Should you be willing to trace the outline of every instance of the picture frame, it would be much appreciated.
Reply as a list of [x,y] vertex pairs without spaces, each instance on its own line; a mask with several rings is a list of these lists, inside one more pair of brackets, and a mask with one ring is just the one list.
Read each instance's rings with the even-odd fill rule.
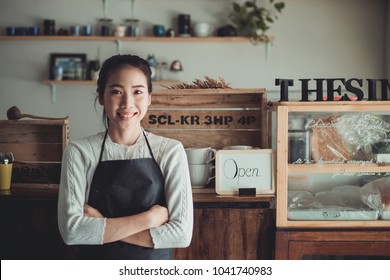
[[216,154],[215,167],[216,165],[215,173],[216,177],[215,179],[216,193],[220,195],[258,195],[271,196],[275,194],[274,155],[272,149],[252,149],[250,150],[219,150]]
[[[52,80],[56,79],[57,74],[55,72],[56,66],[62,66],[62,75],[61,80],[77,80],[76,76],[81,73],[75,73],[76,70],[74,65],[72,63],[81,64],[81,68],[86,62],[88,56],[84,53],[50,53],[50,72],[49,79]],[[80,77],[81,80],[81,74]]]

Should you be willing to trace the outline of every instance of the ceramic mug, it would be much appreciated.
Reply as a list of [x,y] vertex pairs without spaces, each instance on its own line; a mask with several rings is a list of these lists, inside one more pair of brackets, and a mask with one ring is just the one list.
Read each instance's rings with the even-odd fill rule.
[[215,176],[211,176],[212,172],[215,168],[211,163],[207,163],[209,164],[189,164],[190,181],[191,181],[192,188],[202,188],[206,186]]
[[165,36],[165,27],[162,25],[153,25],[153,33],[155,37],[161,37]]
[[126,33],[126,26],[120,25],[118,25],[115,30],[114,35],[114,36],[119,37],[124,37]]
[[28,35],[33,36],[38,36],[40,33],[40,27],[38,26],[32,26],[28,27]]
[[28,35],[28,28],[26,27],[17,27],[16,30],[16,35],[20,36],[24,36]]
[[6,27],[6,32],[7,36],[15,36],[16,34],[16,27],[11,26],[7,26],[9,27]]
[[195,36],[200,37],[204,37],[209,36],[211,32],[211,28],[210,24],[209,24],[205,22],[198,22],[193,25],[193,32]]
[[187,156],[187,160],[189,164],[204,164],[212,162],[215,158],[216,153],[216,149],[214,149],[210,147],[194,147],[192,148],[186,148],[185,151]]
[[75,26],[71,26],[70,29],[70,35],[73,36],[80,36],[80,26],[76,25]]
[[90,25],[86,25],[82,27],[82,34],[85,36],[92,36],[93,32],[93,27]]

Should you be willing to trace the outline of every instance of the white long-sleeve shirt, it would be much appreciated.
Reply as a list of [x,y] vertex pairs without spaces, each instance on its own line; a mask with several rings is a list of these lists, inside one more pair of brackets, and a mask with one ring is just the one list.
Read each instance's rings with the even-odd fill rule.
[[[100,133],[92,136],[73,141],[66,146],[63,156],[58,204],[58,222],[60,232],[66,244],[103,244],[103,237],[107,218],[99,218],[87,217],[83,215],[83,205],[88,202],[88,197],[93,176],[99,160],[104,133]],[[178,141],[146,132],[153,154],[162,172],[165,182],[165,193],[169,215],[169,221],[163,225],[149,230],[154,244],[154,248],[176,248],[187,247],[190,243],[192,237],[193,221],[193,207],[191,186],[186,155],[183,145]],[[142,132],[135,144],[130,146],[113,143],[107,134],[102,160],[119,160],[143,158],[151,158],[150,152],[145,141]]]

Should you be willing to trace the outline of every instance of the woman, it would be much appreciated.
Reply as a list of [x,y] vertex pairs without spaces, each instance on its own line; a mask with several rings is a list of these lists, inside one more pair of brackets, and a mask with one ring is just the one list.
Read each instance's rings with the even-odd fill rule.
[[89,245],[80,247],[79,257],[86,259],[171,259],[173,247],[188,247],[192,236],[193,214],[192,194],[187,161],[183,145],[175,140],[155,135],[142,129],[141,123],[151,102],[152,85],[150,68],[145,60],[137,56],[129,55],[116,55],[105,61],[99,74],[97,91],[99,103],[104,107],[103,119],[107,122],[107,130],[102,133],[72,142],[66,148],[63,156],[58,208],[59,229],[66,244]]

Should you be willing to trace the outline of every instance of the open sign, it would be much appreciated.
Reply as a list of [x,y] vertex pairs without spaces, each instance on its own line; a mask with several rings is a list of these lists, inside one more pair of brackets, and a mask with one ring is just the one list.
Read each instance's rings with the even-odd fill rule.
[[259,194],[265,194],[267,195],[274,194],[274,165],[272,149],[253,149],[251,150],[219,150],[216,154],[216,192],[221,195],[236,195],[240,193],[240,190],[247,189],[256,190],[252,193]]

